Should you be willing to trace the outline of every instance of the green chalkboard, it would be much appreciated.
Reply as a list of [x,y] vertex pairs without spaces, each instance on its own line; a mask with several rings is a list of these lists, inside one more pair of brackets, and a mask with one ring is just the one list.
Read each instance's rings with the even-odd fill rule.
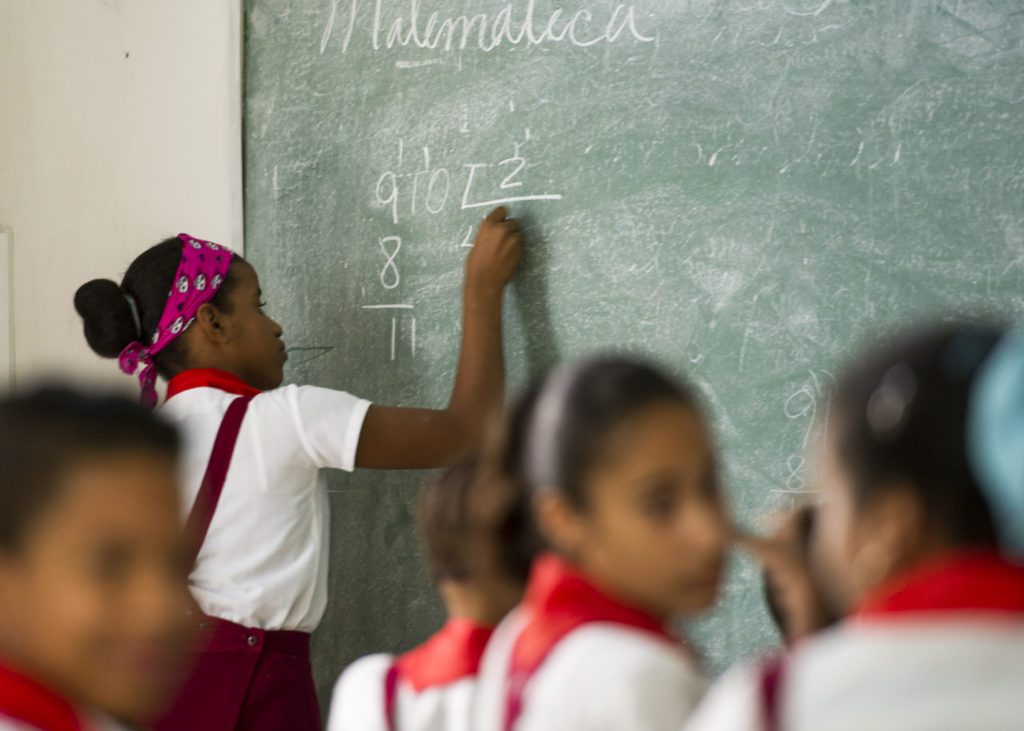
[[[456,360],[462,264],[471,232],[492,201],[507,199],[529,226],[527,261],[507,300],[508,361],[513,385],[554,362],[609,348],[642,350],[688,378],[705,393],[721,441],[732,504],[746,523],[807,491],[803,453],[838,361],[866,334],[935,312],[989,311],[1019,314],[1024,307],[1024,6],[1020,0],[632,0],[247,0],[245,20],[245,155],[246,247],[293,350],[288,378],[347,390],[389,404],[437,406],[445,404]],[[423,474],[364,473],[331,476],[333,523],[330,609],[315,639],[315,665],[322,694],[345,664],[364,652],[409,648],[440,623],[440,609],[423,572],[411,516]],[[755,567],[738,559],[721,608],[693,631],[714,670],[777,641],[763,610]]]

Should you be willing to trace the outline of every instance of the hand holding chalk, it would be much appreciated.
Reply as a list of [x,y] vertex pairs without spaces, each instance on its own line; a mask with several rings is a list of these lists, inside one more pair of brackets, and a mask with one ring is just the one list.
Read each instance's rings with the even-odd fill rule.
[[515,274],[522,256],[522,238],[520,221],[508,217],[508,211],[504,206],[493,209],[485,218],[481,224],[473,247],[467,259],[467,269],[466,282],[467,290],[499,294]]

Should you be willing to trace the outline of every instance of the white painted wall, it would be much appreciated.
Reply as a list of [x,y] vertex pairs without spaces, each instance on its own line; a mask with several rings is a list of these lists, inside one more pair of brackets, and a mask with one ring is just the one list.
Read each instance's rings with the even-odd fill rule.
[[13,365],[13,319],[12,315],[13,299],[13,274],[11,270],[11,256],[10,235],[0,228],[0,394],[6,394],[13,385],[14,378]]
[[160,239],[183,230],[241,248],[241,0],[0,0],[0,228],[9,231],[13,250],[14,370],[18,384],[52,374],[130,386],[113,361],[101,360],[87,349],[71,302],[76,287],[88,279],[101,276],[119,280],[133,256]]

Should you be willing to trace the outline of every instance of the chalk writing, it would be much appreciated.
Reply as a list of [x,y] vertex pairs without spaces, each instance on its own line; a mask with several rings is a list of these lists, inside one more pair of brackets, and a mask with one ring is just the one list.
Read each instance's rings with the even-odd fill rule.
[[[428,14],[421,10],[421,1],[397,2],[349,0],[347,24],[341,36],[342,52],[347,52],[357,35],[364,36],[373,51],[412,48],[448,52],[474,49],[488,53],[502,46],[536,46],[561,44],[579,48],[615,43],[621,39],[644,43],[655,42],[656,34],[642,31],[634,4],[619,3],[612,6],[601,2],[601,10],[582,7],[568,11],[560,7],[540,11],[537,0],[510,2],[500,7],[497,12],[466,15],[443,15],[436,11]],[[320,53],[324,53],[334,34],[340,0],[332,0],[327,22],[321,36]],[[403,62],[400,67],[413,68],[424,63]]]
[[801,446],[801,454],[790,455],[786,462],[785,489],[777,492],[790,493],[803,493],[808,491],[805,474],[806,460],[802,453],[806,452],[812,435],[819,424],[818,416],[820,403],[826,396],[828,383],[835,380],[831,372],[808,370],[809,377],[798,389],[787,397],[783,403],[783,412],[788,420],[805,422]]
[[[521,193],[525,183],[522,177],[529,167],[529,162],[521,150],[530,139],[529,132],[525,131],[525,141],[514,143],[512,155],[495,163],[472,162],[454,166],[433,164],[429,145],[422,148],[423,165],[413,172],[403,173],[398,169],[384,171],[379,177],[374,188],[374,205],[387,210],[393,223],[398,225],[405,215],[413,218],[422,213],[438,215],[457,199],[460,210],[495,207],[501,205],[531,201],[541,202],[563,200],[561,193]],[[405,143],[399,140],[400,157]],[[504,191],[515,191],[513,196]]]
[[[404,138],[397,141],[396,166],[380,173],[372,187],[371,207],[383,211],[391,227],[407,224],[425,216],[435,217],[445,211],[460,211],[491,208],[508,203],[558,201],[563,197],[561,193],[527,193],[530,163],[523,149],[534,139],[529,129],[524,129],[522,139],[512,143],[511,155],[507,151],[495,162],[479,161],[451,164],[432,155],[429,144],[420,148],[422,161],[411,170],[405,169],[406,147]],[[386,232],[377,238],[376,245],[383,259],[376,278],[384,292],[396,291],[402,283],[400,255],[404,247],[416,244],[394,233]],[[409,351],[414,359],[417,353],[417,322],[415,317],[401,318],[402,311],[414,310],[414,304],[365,304],[362,310],[387,310],[391,313],[388,351],[390,360],[396,360],[399,347],[399,338],[404,322],[408,323]],[[471,225],[453,237],[457,250],[472,248],[475,226]]]
[[[400,303],[402,304],[379,304],[363,305],[360,309],[367,310],[388,311],[392,312],[390,322],[389,361],[395,361],[397,353],[398,315],[404,311],[410,311],[414,309],[413,304]],[[411,348],[410,348],[412,356],[415,357],[416,353],[416,318],[411,316],[410,321]]]
[[[379,246],[386,258],[386,261],[380,275],[381,285],[387,290],[395,289],[399,285],[401,280],[399,271],[395,262],[402,245],[401,237],[395,236],[380,237]],[[389,243],[394,247],[389,249]]]

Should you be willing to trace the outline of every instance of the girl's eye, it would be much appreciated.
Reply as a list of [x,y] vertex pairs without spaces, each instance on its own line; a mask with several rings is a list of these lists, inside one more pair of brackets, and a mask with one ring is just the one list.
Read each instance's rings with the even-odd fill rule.
[[96,579],[104,583],[116,583],[125,575],[131,562],[131,553],[122,546],[101,546],[89,559],[89,568]]
[[643,497],[643,510],[649,516],[658,519],[663,519],[672,515],[676,507],[676,499],[672,491],[663,488],[653,491]]
[[717,499],[719,496],[719,483],[717,475],[713,473],[709,473],[701,482],[701,495],[706,499]]

